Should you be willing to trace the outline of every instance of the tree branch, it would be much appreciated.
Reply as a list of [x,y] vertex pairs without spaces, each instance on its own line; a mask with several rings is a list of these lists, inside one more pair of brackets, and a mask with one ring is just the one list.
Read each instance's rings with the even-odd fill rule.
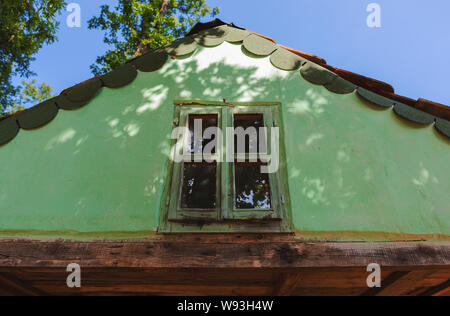
[[160,17],[161,17],[165,16],[169,2],[171,0],[163,0],[163,1],[160,11]]
[[9,39],[2,43],[0,43],[0,48],[3,48],[7,46],[15,37],[14,33],[13,35],[11,35]]
[[[163,0],[159,13],[158,21],[156,25],[156,29],[160,30],[162,16],[163,17],[166,15],[168,6],[170,1],[171,0]],[[135,54],[134,52],[134,57],[138,57],[141,53],[145,53],[149,50],[150,44],[145,45],[141,42],[136,49]],[[142,29],[142,31],[145,35],[145,28],[148,26],[147,21],[144,20],[142,23],[143,24]]]

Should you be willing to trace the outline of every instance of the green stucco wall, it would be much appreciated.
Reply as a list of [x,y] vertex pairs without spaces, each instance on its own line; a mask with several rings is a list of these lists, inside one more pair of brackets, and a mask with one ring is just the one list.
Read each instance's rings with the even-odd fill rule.
[[281,101],[282,105],[293,221],[297,232],[350,232],[353,239],[362,239],[371,232],[399,234],[450,235],[450,195],[449,140],[438,134],[431,126],[423,127],[399,118],[390,110],[381,110],[361,99],[356,94],[338,95],[304,81],[298,72],[287,72],[275,69],[267,58],[255,59],[242,54],[240,46],[225,43],[215,48],[202,48],[192,57],[182,60],[171,60],[157,73],[140,73],[133,83],[121,89],[104,89],[90,104],[77,111],[60,111],[54,121],[39,130],[21,132],[12,142],[0,148],[0,236],[55,234],[61,237],[90,232],[94,237],[109,237],[126,233],[138,237],[156,230],[168,156],[174,99],[222,101],[223,97],[230,101]]

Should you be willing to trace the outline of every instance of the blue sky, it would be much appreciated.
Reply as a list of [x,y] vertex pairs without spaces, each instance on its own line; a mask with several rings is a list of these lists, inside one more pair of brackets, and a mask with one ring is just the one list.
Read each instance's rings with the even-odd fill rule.
[[[331,65],[387,82],[394,86],[396,93],[415,99],[421,97],[450,106],[449,82],[450,64],[450,17],[450,0],[421,1],[417,0],[214,0],[208,0],[209,6],[219,6],[221,11],[218,17],[226,22],[233,22],[237,25],[274,38],[278,43],[322,57]],[[62,90],[92,77],[89,67],[107,48],[102,41],[104,35],[101,31],[87,30],[87,20],[98,13],[100,4],[115,5],[116,0],[73,0],[81,6],[81,28],[69,28],[65,21],[70,12],[63,12],[59,19],[62,22],[58,34],[59,41],[40,50],[32,64],[32,70],[37,73],[37,81],[52,85],[58,93]],[[370,13],[366,11],[367,6],[375,1],[381,8],[381,28],[368,28],[366,20]]]

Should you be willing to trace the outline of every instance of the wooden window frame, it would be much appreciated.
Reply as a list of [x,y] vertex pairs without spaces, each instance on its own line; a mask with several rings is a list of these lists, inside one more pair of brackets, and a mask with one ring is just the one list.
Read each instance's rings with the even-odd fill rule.
[[[223,162],[217,162],[217,173],[216,182],[217,192],[216,209],[212,210],[189,209],[181,209],[181,197],[184,162],[177,163],[169,159],[163,197],[160,209],[160,223],[158,231],[163,233],[200,232],[230,232],[255,233],[259,232],[270,233],[288,233],[292,231],[289,192],[288,188],[282,127],[280,126],[281,118],[281,104],[277,102],[259,102],[237,103],[190,101],[175,101],[174,120],[174,128],[182,126],[188,127],[189,121],[189,115],[218,114],[218,126],[223,132],[223,140],[219,140],[218,151],[213,155],[221,156]],[[265,126],[267,130],[267,149],[270,156],[271,144],[271,127],[280,127],[280,166],[277,172],[269,175],[271,201],[271,210],[253,209],[244,210],[235,208],[235,163],[226,162],[226,153],[223,148],[229,149],[234,147],[234,137],[226,144],[226,127],[234,127],[234,114],[263,114]],[[177,140],[172,140],[172,147],[176,144]]]
[[[222,174],[221,170],[222,164],[216,161],[216,209],[181,209],[182,187],[183,172],[185,162],[173,163],[173,164],[173,170],[171,190],[171,196],[177,199],[170,199],[169,208],[169,221],[215,221],[220,220],[221,200],[221,191],[222,181],[221,183]],[[219,107],[181,107],[178,113],[178,118],[179,122],[178,127],[184,126],[184,127],[189,128],[189,115],[194,115],[217,114],[219,127],[221,128],[222,115],[223,109]],[[222,154],[222,146],[219,145],[217,154],[213,154],[211,158],[217,157]],[[191,157],[195,159],[196,155],[195,153],[184,156]],[[175,150],[179,150],[182,148],[178,148]],[[182,144],[185,146],[188,144]]]
[[[237,209],[235,205],[236,188],[235,171],[236,162],[231,163],[227,163],[228,175],[224,180],[222,185],[228,185],[228,189],[225,195],[230,199],[227,205],[222,211],[224,220],[281,220],[281,206],[279,202],[281,199],[278,189],[279,185],[279,172],[269,174],[270,191],[272,205],[271,209]],[[267,156],[270,156],[271,152],[271,127],[274,127],[273,106],[233,106],[227,111],[229,126],[235,128],[234,123],[234,115],[243,114],[263,114],[264,120],[264,125],[267,129],[266,137],[267,139]],[[242,155],[235,152],[234,157],[236,159],[240,157],[248,159],[252,157],[252,154],[248,154]],[[232,137],[226,145],[226,149],[234,148],[234,137]]]

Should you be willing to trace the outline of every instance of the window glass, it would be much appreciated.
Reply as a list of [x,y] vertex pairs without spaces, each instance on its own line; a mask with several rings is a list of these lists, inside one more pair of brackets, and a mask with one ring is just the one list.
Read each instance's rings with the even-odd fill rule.
[[[202,157],[199,161],[183,163],[182,172],[181,209],[216,209],[217,205],[217,163],[206,163]],[[190,135],[190,141],[188,147],[188,153],[197,155],[202,154],[205,147],[209,142],[216,142],[214,132],[211,136],[211,139],[204,139],[205,131],[209,128],[218,128],[218,114],[190,114],[188,117],[188,124]],[[216,151],[214,146],[212,154]]]
[[201,163],[184,163],[183,172],[181,202],[181,207],[185,209],[216,209],[216,199],[217,195],[216,185],[217,167],[215,163],[211,164]]
[[255,163],[235,163],[235,205],[236,209],[272,209],[269,178],[268,174],[261,173],[261,164]]
[[[215,141],[215,135],[212,135],[211,139],[204,139],[203,136],[206,130],[207,129],[212,127],[217,128],[218,126],[218,114],[209,114],[195,115],[191,114],[189,117],[190,145],[189,143],[188,152],[192,154],[201,154],[206,145],[210,142]],[[199,128],[197,135],[195,135],[195,125],[196,121]],[[215,149],[210,153],[215,153]]]
[[[235,153],[241,154],[244,153],[258,153],[259,148],[261,141],[263,146],[262,148],[262,152],[265,152],[266,137],[264,131],[259,129],[264,127],[264,119],[263,114],[234,114],[235,141],[234,139],[235,147]],[[240,135],[245,135],[245,137],[237,137]],[[245,141],[245,145],[243,144]]]

